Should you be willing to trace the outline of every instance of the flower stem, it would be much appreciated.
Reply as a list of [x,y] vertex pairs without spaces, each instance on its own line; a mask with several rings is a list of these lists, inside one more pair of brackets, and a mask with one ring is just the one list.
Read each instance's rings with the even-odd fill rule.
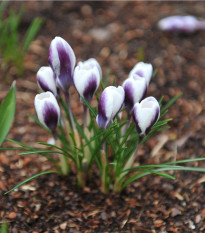
[[128,128],[130,126],[131,118],[132,115],[128,112],[126,113],[128,114],[127,119],[128,121],[124,127],[123,132],[123,137],[125,135]]
[[83,129],[85,130],[87,127],[87,117],[88,109],[86,105],[84,103],[83,105],[84,112],[83,119]]
[[[68,175],[68,174],[70,170],[69,164],[68,163],[68,159],[65,155],[61,154],[57,154],[59,155],[60,164],[62,175]],[[59,139],[57,139],[56,132],[53,132],[53,134],[55,141],[55,145],[59,147],[61,147],[61,143]]]
[[69,116],[70,117],[71,125],[74,131],[76,130],[76,126],[74,121],[72,112],[70,104],[69,92],[64,92],[66,102],[68,110]]
[[[140,138],[138,138],[138,143],[136,148],[132,155],[129,157],[124,166],[122,169],[122,171],[123,171],[132,167],[134,162],[136,158],[137,153],[140,143]],[[123,176],[125,177],[127,175],[128,171],[126,172],[124,172],[119,175],[119,177],[117,177],[114,184],[114,189],[113,187],[114,192],[118,193],[121,192],[122,188],[122,184],[124,179]]]
[[102,180],[101,187],[101,191],[106,194],[109,191],[107,187],[106,177],[107,173],[106,171],[107,167],[107,163],[106,150],[106,139],[103,143],[103,146],[101,152],[102,169],[101,180]]
[[84,188],[86,184],[86,175],[83,171],[79,170],[78,169],[77,176],[77,183],[79,188]]

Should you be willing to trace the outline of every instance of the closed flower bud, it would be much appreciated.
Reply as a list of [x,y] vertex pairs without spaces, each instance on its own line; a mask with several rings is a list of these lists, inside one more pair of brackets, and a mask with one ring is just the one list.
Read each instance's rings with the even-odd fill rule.
[[171,16],[164,18],[159,21],[158,24],[159,29],[163,31],[181,32],[184,33],[191,33],[201,29],[205,29],[205,22],[197,20],[194,16]]
[[55,80],[55,76],[53,70],[48,66],[44,66],[39,69],[37,73],[37,81],[39,86],[41,90],[45,92],[48,91],[52,92],[56,97],[57,95],[57,89]]
[[133,112],[133,118],[136,124],[137,130],[140,135],[145,135],[149,132],[151,128],[157,121],[159,117],[160,113],[160,107],[158,101],[153,97],[148,97],[139,103],[137,103],[134,105]]
[[123,105],[125,96],[124,89],[120,86],[117,87],[117,88],[113,86],[108,86],[110,87],[105,88],[100,97],[99,103],[98,106],[98,114],[96,119],[97,123],[100,128],[107,128],[113,123],[114,119],[119,111]]
[[44,92],[40,94],[37,94],[35,98],[34,103],[38,118],[41,123],[48,128],[53,132],[54,132],[58,124],[60,117],[60,110],[59,106],[55,97],[52,93],[48,91],[49,92]]
[[137,63],[131,71],[130,70],[129,77],[131,77],[135,74],[137,74],[137,75],[145,78],[147,85],[148,86],[152,77],[153,69],[152,64],[144,63],[145,62],[141,62]]
[[145,78],[140,76],[136,74],[133,75],[133,76],[125,80],[122,86],[123,86],[125,93],[125,105],[127,108],[128,112],[130,112],[134,106],[134,104],[141,101],[145,95],[147,88],[147,84]]
[[[90,102],[97,89],[99,86],[101,78],[101,74],[99,70],[100,66],[99,65],[95,59],[93,59],[93,61],[89,59],[90,60],[88,60],[84,62],[79,62],[77,67],[75,69],[73,78],[74,84],[80,96],[84,98],[86,101]],[[96,63],[94,62],[95,60],[96,62]]]
[[56,81],[57,86],[63,90],[63,91],[67,91],[71,85],[73,80],[73,75],[74,67],[76,62],[76,58],[72,48],[71,47],[63,38],[59,37],[54,37],[56,38],[52,40],[49,50],[49,58],[48,58],[50,65],[54,72],[55,73]]

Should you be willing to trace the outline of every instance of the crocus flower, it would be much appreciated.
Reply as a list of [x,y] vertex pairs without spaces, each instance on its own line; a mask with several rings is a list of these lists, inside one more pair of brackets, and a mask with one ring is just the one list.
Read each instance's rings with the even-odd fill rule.
[[[78,92],[81,97],[85,98],[86,101],[90,102],[93,97],[94,94],[99,86],[101,78],[101,74],[99,70],[99,67],[101,71],[101,69],[99,65],[95,59],[91,60],[90,59],[84,62],[79,62],[77,67],[75,69],[73,78],[74,84]],[[96,62],[96,63],[94,62],[95,60]]]
[[125,95],[124,90],[121,86],[116,87],[112,86],[108,86],[110,87],[105,88],[100,97],[98,108],[98,114],[96,119],[97,123],[100,128],[104,128],[108,127],[113,123],[114,119],[121,108],[124,102]]
[[153,125],[156,123],[159,117],[160,113],[160,107],[158,101],[153,97],[147,97],[139,103],[137,103],[134,105],[133,112],[133,118],[136,124],[137,130],[140,135],[144,135],[148,133]]
[[60,117],[60,109],[56,99],[52,92],[47,91],[40,94],[37,94],[35,98],[34,103],[38,118],[41,123],[48,128],[54,133],[55,130],[58,124]]
[[53,70],[48,66],[44,66],[40,68],[37,73],[37,79],[38,85],[44,92],[48,91],[52,92],[56,97],[57,95],[57,89],[55,80],[55,76]]
[[194,16],[179,16],[175,15],[177,16],[170,16],[162,19],[158,22],[158,26],[160,30],[165,31],[180,32],[187,33],[191,33],[201,29],[205,29],[205,22],[197,20]]
[[127,107],[127,111],[130,112],[134,106],[134,104],[141,101],[145,95],[147,88],[147,84],[145,78],[140,76],[136,74],[133,75],[133,76],[125,80],[122,86],[123,86],[125,93],[125,106]]
[[131,71],[130,70],[129,77],[131,77],[135,74],[137,74],[137,75],[145,78],[146,80],[147,86],[148,86],[152,77],[153,69],[152,64],[144,63],[145,62],[141,62],[137,63]]
[[76,62],[76,58],[72,48],[71,47],[63,38],[59,37],[55,37],[52,41],[50,45],[49,52],[49,58],[48,58],[50,65],[54,72],[56,77],[56,85],[64,91],[67,91],[71,85],[73,80],[73,75],[74,67]]

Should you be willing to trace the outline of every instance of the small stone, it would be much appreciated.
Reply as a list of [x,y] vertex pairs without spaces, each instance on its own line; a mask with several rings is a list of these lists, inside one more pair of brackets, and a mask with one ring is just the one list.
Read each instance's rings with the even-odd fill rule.
[[171,216],[174,217],[178,215],[181,215],[181,211],[177,208],[172,208],[171,211]]
[[197,224],[201,221],[201,215],[199,213],[197,216],[196,214],[195,221]]
[[8,216],[10,220],[11,219],[15,219],[16,217],[16,213],[14,212],[10,212]]
[[67,226],[67,222],[63,222],[65,223],[60,224],[60,229],[65,230]]
[[154,223],[155,228],[156,227],[160,227],[164,224],[163,220],[158,219],[160,220],[155,220]]

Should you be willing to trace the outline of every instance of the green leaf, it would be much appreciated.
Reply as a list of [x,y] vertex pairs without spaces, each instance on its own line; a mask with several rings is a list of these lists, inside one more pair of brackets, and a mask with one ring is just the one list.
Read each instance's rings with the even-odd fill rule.
[[199,167],[193,167],[177,166],[171,166],[169,167],[163,167],[158,169],[152,170],[146,170],[148,171],[144,170],[142,173],[141,171],[127,179],[122,186],[122,190],[123,189],[129,184],[136,180],[148,175],[152,174],[153,173],[157,174],[158,172],[165,171],[172,171],[176,170],[181,171],[190,171],[201,172],[205,172],[205,168]]
[[91,113],[92,113],[95,118],[96,118],[97,114],[96,113],[93,109],[91,105],[81,96],[81,98],[84,103],[89,109]]
[[24,38],[23,47],[23,53],[25,54],[27,51],[31,43],[34,39],[40,28],[43,22],[43,20],[39,18],[35,18],[32,22],[28,29]]
[[0,147],[8,133],[13,122],[14,117],[15,113],[16,97],[15,98],[16,92],[16,85],[15,81],[14,81],[9,92],[3,102],[0,107]]
[[170,106],[174,104],[174,101],[175,103],[177,99],[182,96],[183,93],[179,93],[179,94],[171,99],[166,105],[161,108],[160,114],[163,114]]
[[8,223],[6,222],[2,222],[1,229],[0,228],[0,233],[8,233]]
[[5,195],[11,192],[24,184],[30,181],[31,181],[31,180],[43,175],[48,174],[56,173],[59,174],[59,172],[58,171],[54,171],[50,170],[52,171],[45,171],[41,173],[39,173],[25,180],[14,187],[5,193],[3,194]]

